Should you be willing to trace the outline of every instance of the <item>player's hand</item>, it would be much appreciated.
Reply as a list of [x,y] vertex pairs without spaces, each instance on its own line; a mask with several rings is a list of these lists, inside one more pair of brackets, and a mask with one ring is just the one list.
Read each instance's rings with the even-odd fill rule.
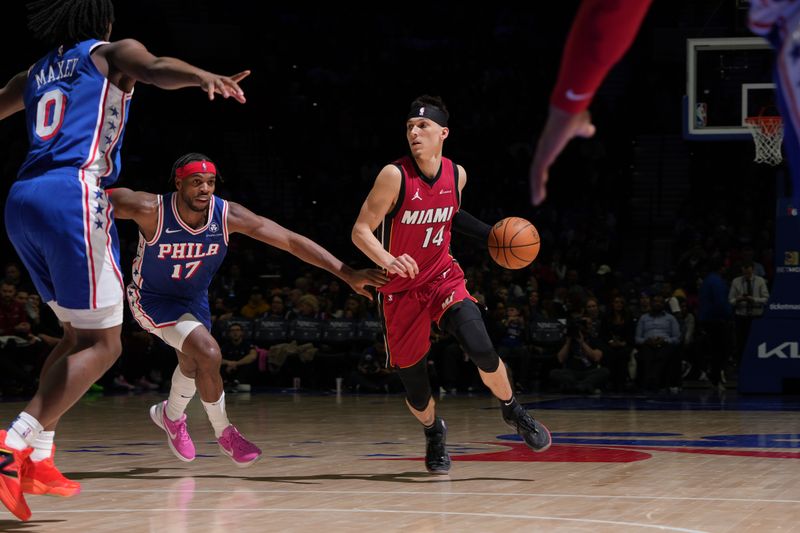
[[388,273],[396,274],[404,278],[409,277],[413,279],[419,272],[419,268],[415,260],[407,254],[403,254],[396,257],[387,265],[385,267]]
[[577,114],[569,113],[553,106],[550,106],[548,118],[539,139],[534,155],[529,174],[531,204],[536,206],[542,203],[546,197],[546,185],[549,178],[549,168],[570,140],[576,137],[590,138],[595,134],[596,128],[591,122],[590,114],[587,110]]
[[214,100],[214,95],[219,94],[226,98],[232,97],[240,103],[246,103],[243,90],[239,87],[238,83],[249,75],[250,71],[246,70],[229,77],[206,72],[201,75],[201,88],[208,94],[209,100]]
[[347,281],[347,282],[355,292],[372,300],[372,294],[364,287],[369,286],[380,287],[390,280],[381,270],[375,269],[354,270]]

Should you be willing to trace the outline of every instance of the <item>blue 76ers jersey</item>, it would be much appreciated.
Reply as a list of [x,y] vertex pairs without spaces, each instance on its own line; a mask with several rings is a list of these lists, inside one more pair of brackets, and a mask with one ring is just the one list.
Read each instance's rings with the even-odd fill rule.
[[136,258],[133,263],[133,282],[128,289],[128,296],[134,315],[146,329],[173,325],[182,314],[189,312],[210,327],[210,316],[208,302],[208,289],[226,254],[228,242],[227,217],[228,203],[214,195],[209,205],[209,215],[205,225],[194,230],[180,219],[176,203],[177,197],[176,193],[159,196],[159,212],[157,232],[149,242],[140,234]]
[[800,2],[779,0],[751,0],[748,24],[751,31],[766,38],[776,50],[776,59],[774,69],[774,76],[778,106],[784,123],[784,140],[783,144],[789,164],[789,170],[792,181],[792,197],[795,202],[800,201]]
[[77,44],[70,48],[60,47],[50,52],[30,68],[24,91],[24,100],[30,151],[18,174],[19,179],[25,180],[62,169],[72,175],[78,169],[80,179],[96,185],[108,186],[116,181],[120,167],[120,149],[132,93],[126,93],[114,85],[98,70],[91,57],[91,50],[108,43],[92,39]]

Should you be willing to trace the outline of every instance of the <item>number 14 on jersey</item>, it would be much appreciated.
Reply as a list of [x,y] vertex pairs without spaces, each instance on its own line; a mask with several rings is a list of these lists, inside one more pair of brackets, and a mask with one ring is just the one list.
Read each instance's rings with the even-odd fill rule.
[[422,245],[423,248],[427,248],[431,242],[437,246],[441,246],[441,245],[444,240],[444,236],[443,234],[445,227],[441,225],[439,229],[436,233],[432,240],[431,238],[434,228],[435,227],[431,226],[425,229],[426,233],[424,241]]

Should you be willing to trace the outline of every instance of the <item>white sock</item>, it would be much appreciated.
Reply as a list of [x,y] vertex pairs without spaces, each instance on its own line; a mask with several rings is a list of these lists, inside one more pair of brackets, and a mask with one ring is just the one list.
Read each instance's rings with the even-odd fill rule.
[[227,427],[231,425],[226,413],[225,404],[225,395],[224,391],[218,401],[210,403],[202,401],[203,406],[206,411],[210,422],[213,427],[216,438],[219,438]]
[[34,449],[30,456],[31,460],[34,462],[39,462],[49,458],[52,456],[55,431],[41,431],[35,440],[32,445]]
[[175,370],[172,377],[170,394],[166,406],[166,415],[168,419],[175,421],[181,418],[188,404],[194,396],[196,392],[195,380],[189,378],[182,374],[178,365]]
[[12,423],[7,433],[5,444],[14,449],[19,450],[24,450],[32,445],[39,434],[44,429],[37,419],[23,411],[17,417]]

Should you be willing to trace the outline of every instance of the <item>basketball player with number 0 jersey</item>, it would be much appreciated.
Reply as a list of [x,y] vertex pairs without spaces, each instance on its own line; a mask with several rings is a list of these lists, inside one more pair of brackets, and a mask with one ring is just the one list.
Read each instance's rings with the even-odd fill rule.
[[230,77],[216,75],[173,58],[153,56],[140,42],[130,39],[108,43],[115,14],[110,0],[40,0],[29,3],[29,26],[35,35],[53,48],[30,68],[17,74],[0,91],[0,120],[25,109],[30,148],[5,205],[5,225],[10,239],[44,301],[48,303],[63,324],[64,336],[48,357],[41,372],[39,391],[6,431],[0,431],[0,501],[19,518],[26,521],[31,515],[22,492],[71,496],[80,492],[80,483],[64,478],[52,462],[54,429],[59,419],[119,357],[122,314],[122,278],[119,266],[119,247],[112,210],[104,188],[117,180],[120,169],[120,151],[134,86],[137,81],[168,89],[199,86],[212,100],[215,93],[244,103],[244,95],[237,83],[250,73],[246,71]]
[[237,203],[228,202],[215,195],[217,166],[203,154],[190,153],[177,160],[170,175],[177,190],[167,195],[157,195],[125,189],[109,190],[117,218],[134,220],[139,225],[140,239],[133,265],[133,280],[126,290],[132,314],[142,328],[160,338],[176,350],[179,363],[173,374],[169,399],[151,406],[150,415],[153,422],[167,434],[168,445],[178,459],[188,462],[195,459],[195,447],[187,428],[185,408],[198,391],[221,450],[238,466],[247,467],[260,458],[261,450],[241,435],[228,419],[220,370],[222,358],[218,343],[211,335],[211,317],[208,299],[208,289],[226,254],[229,234],[238,232],[289,252],[308,263],[327,270],[349,284],[356,292],[372,299],[364,285],[380,286],[388,280],[379,270],[353,270],[314,242],[250,211]]
[[550,434],[546,427],[534,419],[514,398],[505,366],[495,351],[485,327],[480,311],[465,286],[464,273],[449,252],[452,229],[487,242],[490,227],[459,209],[462,190],[466,182],[466,170],[442,156],[443,144],[449,133],[448,124],[449,114],[441,98],[425,95],[413,100],[406,122],[406,135],[411,154],[384,167],[378,175],[353,228],[352,237],[357,247],[388,273],[390,281],[379,289],[379,308],[384,322],[386,347],[390,364],[396,368],[406,390],[406,402],[411,412],[423,425],[426,438],[426,468],[430,473],[445,474],[450,470],[450,459],[446,449],[446,424],[436,415],[427,372],[427,356],[432,321],[453,336],[479,369],[481,379],[500,401],[504,419],[534,451],[545,451],[551,444]]

